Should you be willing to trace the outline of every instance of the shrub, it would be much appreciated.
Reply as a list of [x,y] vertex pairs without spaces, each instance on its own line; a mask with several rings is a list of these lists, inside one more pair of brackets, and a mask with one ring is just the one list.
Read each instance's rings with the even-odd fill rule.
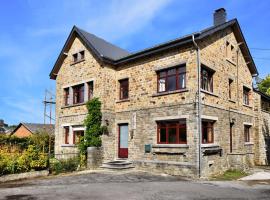
[[65,172],[70,172],[75,171],[77,170],[80,163],[80,158],[78,157],[74,157],[64,160],[58,160],[54,158],[55,159],[50,159],[50,170],[53,174],[57,174]]

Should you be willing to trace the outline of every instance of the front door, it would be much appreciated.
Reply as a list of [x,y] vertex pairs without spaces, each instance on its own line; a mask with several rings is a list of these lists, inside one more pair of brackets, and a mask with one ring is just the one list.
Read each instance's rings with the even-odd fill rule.
[[128,124],[123,124],[119,125],[119,147],[118,154],[119,158],[128,158],[128,140],[129,136],[128,131]]

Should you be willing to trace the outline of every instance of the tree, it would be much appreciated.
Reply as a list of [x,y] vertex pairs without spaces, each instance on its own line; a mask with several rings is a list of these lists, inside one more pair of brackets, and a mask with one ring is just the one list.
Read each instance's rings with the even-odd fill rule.
[[101,107],[101,103],[98,98],[93,98],[93,99],[87,102],[86,104],[88,112],[88,114],[84,122],[84,124],[86,128],[84,136],[81,139],[79,147],[81,154],[86,154],[87,147],[100,147],[102,143],[101,139],[101,135],[102,135],[106,128],[107,127],[102,126],[102,118]]
[[267,75],[258,85],[259,90],[267,95],[269,95],[270,97],[270,75]]

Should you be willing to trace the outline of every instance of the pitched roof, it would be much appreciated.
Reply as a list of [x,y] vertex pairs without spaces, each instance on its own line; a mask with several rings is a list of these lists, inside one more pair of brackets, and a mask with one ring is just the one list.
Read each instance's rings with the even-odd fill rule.
[[16,130],[22,126],[23,126],[29,130],[32,134],[37,133],[42,133],[44,131],[50,134],[54,134],[54,125],[50,124],[46,124],[32,123],[21,123],[13,130],[12,134],[16,132]]
[[68,45],[68,43],[75,33],[76,33],[95,54],[101,61],[109,63],[115,66],[141,58],[145,56],[151,55],[162,51],[181,46],[185,44],[192,43],[192,37],[194,36],[195,40],[199,41],[206,38],[211,35],[217,32],[225,29],[231,27],[235,34],[236,38],[241,45],[239,46],[244,56],[246,62],[252,75],[258,75],[258,71],[251,55],[237,19],[233,19],[217,26],[212,26],[208,28],[201,31],[195,32],[179,38],[148,48],[142,50],[134,53],[130,53],[120,48],[115,46],[104,40],[96,36],[74,26],[59,56],[50,74],[50,79],[56,79],[58,72],[60,68],[60,64],[64,58],[64,51]]

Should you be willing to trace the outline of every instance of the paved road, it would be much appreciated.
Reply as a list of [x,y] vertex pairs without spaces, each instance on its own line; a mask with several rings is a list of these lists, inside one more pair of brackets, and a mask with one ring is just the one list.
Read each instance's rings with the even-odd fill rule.
[[49,177],[44,178],[20,181],[10,183],[0,184],[0,199],[7,200],[37,200],[42,199],[61,200],[70,199],[117,200],[135,200],[144,199],[148,200],[181,199],[203,199],[207,200],[218,199],[270,199],[270,182],[230,182],[196,181],[185,180],[178,177],[154,175],[142,172],[131,172],[129,173],[114,174],[110,173],[94,173]]

